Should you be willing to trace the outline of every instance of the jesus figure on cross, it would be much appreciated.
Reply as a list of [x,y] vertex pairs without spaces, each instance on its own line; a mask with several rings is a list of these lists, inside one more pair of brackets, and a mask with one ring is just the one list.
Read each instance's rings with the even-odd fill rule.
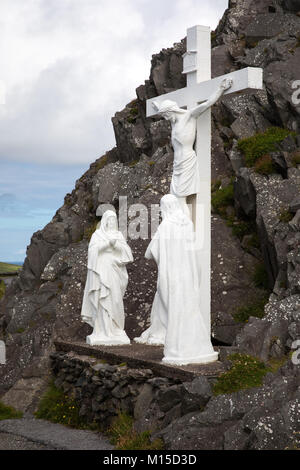
[[232,86],[234,80],[225,78],[216,92],[204,102],[190,110],[181,109],[175,101],[169,100],[163,101],[160,105],[155,101],[151,104],[157,113],[167,120],[171,122],[172,129],[171,140],[174,151],[174,158],[173,173],[171,182],[170,193],[176,196],[179,200],[184,211],[189,215],[189,211],[187,203],[187,197],[199,193],[200,187],[198,161],[194,146],[196,138],[197,126],[197,120],[201,114],[214,105],[224,93],[227,90]]

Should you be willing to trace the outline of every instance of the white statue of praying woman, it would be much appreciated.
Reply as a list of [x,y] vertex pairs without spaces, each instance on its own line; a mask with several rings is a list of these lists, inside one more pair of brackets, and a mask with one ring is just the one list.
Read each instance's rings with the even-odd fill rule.
[[88,251],[88,270],[81,312],[82,321],[88,323],[93,329],[93,333],[86,338],[87,343],[91,345],[115,345],[130,344],[130,341],[124,330],[125,317],[124,312],[123,298],[128,284],[128,277],[126,264],[133,261],[132,253],[121,232],[118,231],[118,225],[116,213],[108,209],[103,215],[100,226],[93,234],[90,241]]
[[145,254],[146,259],[154,259],[158,267],[157,291],[154,300],[151,313],[151,325],[139,338],[135,338],[135,342],[153,345],[164,345],[164,355],[163,362],[178,365],[194,363],[206,363],[216,361],[218,355],[214,351],[210,338],[210,334],[207,330],[201,313],[200,298],[200,275],[198,262],[193,249],[194,233],[193,224],[189,217],[184,212],[176,196],[170,194],[162,197],[161,204],[162,221]]
[[[176,196],[180,201],[184,210],[188,214],[186,197],[199,193],[199,173],[197,156],[194,149],[197,129],[197,118],[217,102],[224,92],[230,88],[233,83],[232,79],[224,79],[219,88],[210,98],[193,109],[187,110],[181,109],[175,101],[167,100],[163,101],[160,105],[154,101],[152,105],[157,112],[159,114],[167,120],[171,122],[172,129],[171,140],[174,152],[174,157],[173,172],[170,190],[170,193]],[[198,149],[199,158],[202,150]]]

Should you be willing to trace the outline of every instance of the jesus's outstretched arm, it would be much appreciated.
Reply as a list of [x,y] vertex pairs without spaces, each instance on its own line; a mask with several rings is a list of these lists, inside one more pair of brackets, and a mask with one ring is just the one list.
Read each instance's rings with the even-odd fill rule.
[[190,111],[190,116],[196,118],[198,117],[208,109],[215,104],[224,93],[227,90],[231,87],[233,83],[232,79],[224,79],[221,84],[218,90],[207,100],[196,107]]

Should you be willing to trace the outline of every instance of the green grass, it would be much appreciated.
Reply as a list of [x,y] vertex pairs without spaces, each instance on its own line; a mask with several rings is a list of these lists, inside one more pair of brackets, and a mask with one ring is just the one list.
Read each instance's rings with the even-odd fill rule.
[[251,235],[255,234],[256,227],[255,222],[252,221],[250,222],[242,220],[237,220],[233,218],[233,219],[228,218],[226,222],[227,226],[231,227],[233,235],[239,238],[241,242],[243,238],[245,235]]
[[[79,415],[80,408],[78,403],[67,395],[60,389],[56,387],[53,380],[49,385],[45,393],[41,399],[35,417],[39,419],[44,419],[48,421],[61,424],[78,429],[90,429],[96,431],[103,431],[97,423],[89,423]],[[139,434],[133,429],[134,419],[127,414],[119,413],[106,433],[118,450],[159,450],[163,449],[163,442],[160,440],[150,441],[150,430]],[[0,407],[0,420],[1,418],[1,405]]]
[[13,274],[18,272],[22,267],[23,266],[19,266],[11,264],[0,262],[0,275],[3,274],[9,273]]
[[260,288],[265,290],[269,290],[269,283],[268,274],[266,269],[264,263],[260,263],[255,266],[255,268],[254,273],[252,277],[255,287]]
[[260,248],[258,237],[256,231],[256,225],[255,221],[243,220],[239,219],[233,210],[234,214],[228,214],[226,210],[227,207],[231,207],[234,208],[234,185],[233,181],[225,187],[221,187],[221,180],[217,180],[212,182],[211,187],[211,194],[212,192],[211,200],[213,212],[218,214],[226,221],[226,225],[232,229],[233,235],[237,237],[241,242],[245,235],[252,235],[253,239],[253,245],[258,248]]
[[299,165],[300,165],[300,150],[295,151],[292,155],[292,160],[291,158],[292,164],[295,168],[296,167]]
[[268,301],[269,296],[267,295],[260,298],[256,299],[252,302],[241,306],[236,309],[232,314],[232,316],[237,323],[247,323],[250,317],[263,318],[265,314],[264,308]]
[[219,376],[213,388],[214,395],[227,394],[233,393],[242,390],[262,386],[263,379],[266,374],[272,370],[258,359],[249,355],[236,353],[229,356],[228,358],[231,363],[231,369]]
[[219,214],[222,215],[224,214],[224,209],[229,206],[233,206],[234,204],[234,188],[233,183],[230,183],[229,185],[223,188],[219,188],[212,193],[212,196],[211,201],[214,212]]
[[97,170],[98,171],[102,169],[107,165],[107,161],[108,161],[107,155],[104,155],[99,161],[97,164],[96,168]]
[[295,133],[287,129],[276,127],[269,127],[266,131],[262,133],[258,133],[250,138],[241,139],[238,143],[238,147],[240,151],[244,154],[245,158],[246,165],[250,167],[254,166],[257,160],[261,157],[271,152],[276,151],[280,142],[290,135],[295,135]]
[[268,365],[273,373],[275,373],[289,361],[287,360],[290,360],[293,354],[293,351],[291,351],[291,352],[284,356],[280,358],[270,358],[268,361]]
[[133,103],[133,107],[130,108],[129,115],[127,119],[127,122],[133,124],[135,123],[137,118],[139,114],[139,110],[138,109],[135,105],[138,103],[136,102],[131,102]]
[[220,189],[222,182],[221,184],[221,180],[212,180],[211,183],[211,194],[212,194],[218,190]]
[[255,248],[260,250],[260,243],[258,235],[255,231],[254,233],[251,234],[251,239],[250,237],[246,244],[246,250],[248,250],[252,248]]
[[67,396],[63,391],[55,386],[53,382],[51,382],[47,390],[41,399],[35,417],[39,419],[44,419],[52,422],[61,424],[80,429],[86,428],[86,423],[79,415],[79,406],[76,401]]
[[294,215],[288,210],[282,209],[279,215],[279,220],[284,223],[288,223],[289,222],[293,219]]
[[23,334],[21,333],[25,332],[25,328],[20,327],[22,328],[18,328],[16,332],[19,334]]
[[0,299],[4,296],[6,288],[5,285],[4,281],[0,279]]
[[118,417],[114,421],[108,431],[108,435],[112,444],[116,447],[117,450],[163,450],[163,440],[157,439],[151,443],[150,436],[151,435],[150,431],[146,431],[139,434],[135,431],[133,427],[134,421],[132,417],[124,413],[119,413]]
[[1,420],[12,419],[18,419],[22,418],[23,414],[21,411],[18,411],[13,408],[14,407],[7,406],[1,402],[0,403],[0,422]]
[[94,222],[88,227],[84,230],[84,233],[83,238],[84,238],[90,241],[91,238],[93,234],[96,230],[98,226],[99,222],[99,220],[97,220]]
[[214,41],[216,39],[217,35],[215,31],[211,31],[211,41]]
[[131,161],[128,166],[131,168],[135,167],[139,162],[141,160],[137,159],[132,161]]
[[271,156],[267,154],[261,157],[255,162],[254,169],[256,173],[266,176],[273,173],[276,173],[275,167],[274,167]]

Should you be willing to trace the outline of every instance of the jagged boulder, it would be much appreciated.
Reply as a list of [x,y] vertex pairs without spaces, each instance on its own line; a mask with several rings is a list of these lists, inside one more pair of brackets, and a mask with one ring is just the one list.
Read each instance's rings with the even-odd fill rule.
[[297,416],[299,409],[299,367],[289,363],[275,375],[271,374],[266,376],[263,387],[257,389],[243,390],[235,393],[211,398],[203,412],[188,414],[174,421],[163,430],[155,434],[155,436],[162,437],[168,450],[188,450],[192,449],[207,450],[278,450],[286,448],[295,449],[299,443],[298,433],[299,429],[299,422]]
[[[271,299],[265,308],[265,317],[261,319],[251,317],[246,325],[241,332],[237,335],[235,345],[243,352],[258,357],[267,362],[271,357],[276,358],[284,356],[288,351],[294,338],[290,336],[289,326],[299,319],[300,309],[300,295],[294,295],[278,301],[275,297]],[[293,332],[293,327],[290,331]]]

